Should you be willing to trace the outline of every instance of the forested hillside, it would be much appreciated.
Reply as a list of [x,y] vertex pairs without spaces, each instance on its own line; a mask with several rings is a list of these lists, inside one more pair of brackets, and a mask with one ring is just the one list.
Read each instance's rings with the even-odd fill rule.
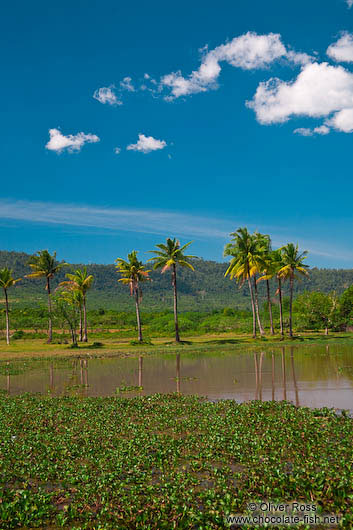
[[[250,308],[250,298],[246,284],[241,290],[236,283],[223,276],[228,264],[202,260],[196,260],[194,273],[187,269],[178,270],[179,310],[209,310],[221,308],[226,306],[239,309]],[[94,274],[95,280],[94,285],[88,296],[89,309],[96,309],[100,308],[126,310],[134,307],[134,303],[130,298],[128,288],[117,282],[118,276],[114,265],[89,264],[87,268],[90,274]],[[12,303],[20,305],[34,305],[46,303],[46,294],[43,280],[30,280],[23,277],[31,271],[27,264],[30,255],[25,253],[0,251],[0,267],[8,266],[14,270],[14,276],[24,278],[11,292]],[[328,292],[336,291],[339,295],[348,287],[353,284],[353,269],[319,269],[315,268],[310,271],[310,278],[294,284],[294,289],[296,295],[306,290]],[[158,271],[151,271],[152,281],[144,285],[143,300],[143,311],[165,309],[171,306],[172,300],[170,273],[162,274]],[[64,279],[65,273],[75,268],[84,266],[81,264],[70,264],[53,281],[53,288]],[[260,296],[265,295],[263,283],[259,285]],[[274,280],[271,286],[273,296],[276,289]],[[286,295],[288,287],[285,283],[284,290]]]

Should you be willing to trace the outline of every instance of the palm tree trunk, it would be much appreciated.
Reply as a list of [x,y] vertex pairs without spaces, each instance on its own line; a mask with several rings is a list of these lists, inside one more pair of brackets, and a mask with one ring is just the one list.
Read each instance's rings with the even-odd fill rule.
[[6,321],[6,342],[8,346],[10,343],[10,336],[9,317],[9,311],[8,298],[7,289],[4,289],[5,299],[5,303]]
[[79,310],[79,315],[80,313],[79,320],[79,341],[82,342],[83,340],[83,319],[82,310],[82,306],[80,303]]
[[330,334],[328,332],[328,328],[326,325],[325,330],[325,335],[326,335]]
[[282,298],[281,280],[282,279],[278,278],[278,284],[279,302],[280,320],[280,332],[282,336],[284,335],[283,322],[283,317]]
[[267,291],[268,305],[270,321],[270,331],[272,336],[274,333],[273,321],[272,310],[272,305],[271,301],[270,292],[269,280],[266,280]]
[[86,299],[84,295],[83,298],[83,342],[87,342],[87,318],[86,303]]
[[177,303],[177,293],[176,272],[176,268],[175,264],[173,264],[172,275],[172,283],[174,290],[174,311],[175,331],[175,340],[176,342],[180,342],[179,328],[178,322]]
[[294,279],[292,275],[290,278],[290,294],[289,313],[289,334],[291,338],[293,336],[292,325],[292,311],[293,293],[293,289]]
[[140,316],[138,292],[138,287],[135,291],[135,296],[136,314],[137,319],[138,335],[138,341],[141,342],[143,341],[142,332],[142,330]]
[[46,284],[48,295],[48,338],[47,343],[51,343],[52,341],[52,312],[51,299],[50,295],[51,295],[50,285],[50,281],[48,277],[47,278],[47,286]]
[[248,283],[251,299],[252,310],[253,318],[253,338],[256,338],[256,315],[255,310],[254,299],[251,281],[250,277],[248,277]]
[[259,313],[258,296],[257,286],[256,279],[256,275],[253,276],[254,287],[255,297],[255,301],[256,315],[259,328],[261,336],[265,335],[264,334],[264,330],[262,326]]

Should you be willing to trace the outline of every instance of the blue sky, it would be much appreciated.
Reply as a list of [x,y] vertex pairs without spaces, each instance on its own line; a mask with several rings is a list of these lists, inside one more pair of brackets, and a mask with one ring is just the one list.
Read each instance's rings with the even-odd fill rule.
[[142,255],[167,236],[178,236],[182,242],[193,240],[193,253],[208,259],[220,260],[229,233],[244,225],[272,235],[274,246],[293,241],[309,251],[311,266],[353,267],[352,165],[353,119],[353,11],[348,0],[280,0],[241,2],[166,2],[63,1],[56,5],[38,0],[33,3],[15,1],[2,7],[1,29],[2,71],[1,96],[2,138],[1,142],[2,194],[0,201],[0,248],[33,252],[43,248],[57,251],[59,258],[74,262],[108,263],[136,248]]

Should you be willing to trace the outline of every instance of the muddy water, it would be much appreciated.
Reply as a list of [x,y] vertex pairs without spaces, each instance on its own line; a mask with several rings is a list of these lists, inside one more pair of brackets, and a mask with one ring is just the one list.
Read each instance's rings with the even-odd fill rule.
[[288,400],[298,405],[317,407],[325,406],[353,410],[353,347],[347,345],[313,346],[277,347],[264,351],[260,349],[244,352],[238,349],[212,354],[147,355],[139,358],[120,358],[82,359],[53,363],[36,361],[0,364],[0,389],[12,394],[27,392],[51,393],[55,395],[72,395],[102,396],[117,395],[117,388],[120,396],[146,395],[156,393],[180,392],[186,394],[198,394],[212,400],[233,399],[240,402],[254,399],[267,400]]

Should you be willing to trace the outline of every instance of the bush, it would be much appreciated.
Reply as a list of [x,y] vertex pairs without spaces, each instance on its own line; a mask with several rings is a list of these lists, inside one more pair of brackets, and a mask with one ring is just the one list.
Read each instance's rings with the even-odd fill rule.
[[15,331],[12,336],[12,339],[16,340],[21,339],[23,339],[25,335],[25,332],[22,330],[17,330],[19,331]]

